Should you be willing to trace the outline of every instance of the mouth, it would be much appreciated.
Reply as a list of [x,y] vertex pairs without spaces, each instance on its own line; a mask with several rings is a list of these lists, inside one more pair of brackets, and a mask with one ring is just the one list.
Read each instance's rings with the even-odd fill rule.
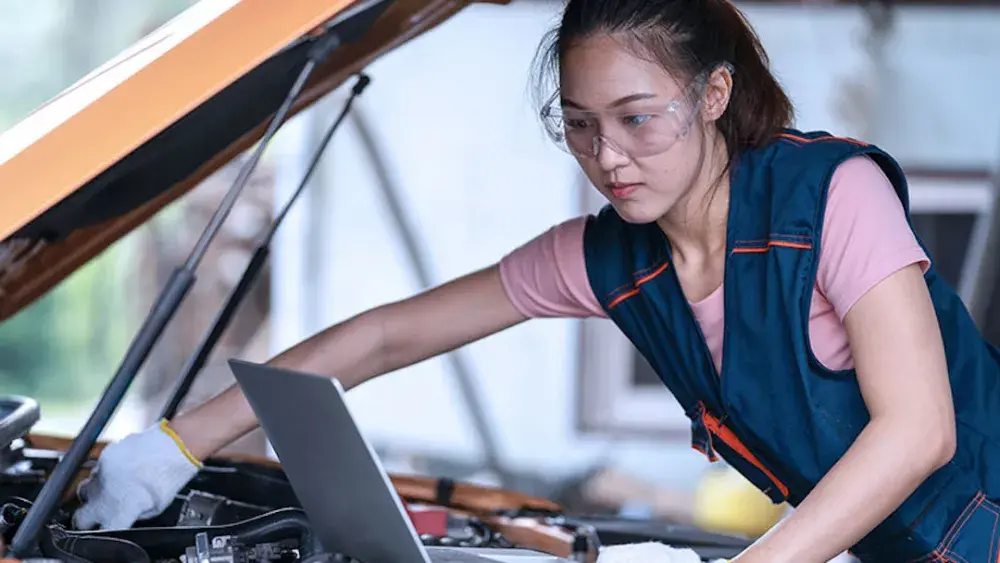
[[627,197],[636,191],[641,184],[637,183],[626,183],[614,182],[612,183],[607,183],[606,186],[614,197],[618,199],[622,199]]

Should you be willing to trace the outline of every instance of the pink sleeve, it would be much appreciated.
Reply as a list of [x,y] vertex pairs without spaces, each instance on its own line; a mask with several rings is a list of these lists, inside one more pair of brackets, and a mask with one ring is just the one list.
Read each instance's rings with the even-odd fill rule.
[[925,272],[929,268],[930,260],[918,243],[906,220],[902,205],[891,183],[876,163],[867,157],[859,156],[847,160],[838,167],[832,178],[825,215],[816,281],[819,289],[833,306],[841,320],[865,293],[891,274],[910,264],[919,263]]
[[505,256],[500,262],[500,272],[503,286],[511,302],[521,313],[530,318],[547,317],[606,317],[590,286],[586,270],[583,246],[583,233],[587,217],[577,217],[555,226]]

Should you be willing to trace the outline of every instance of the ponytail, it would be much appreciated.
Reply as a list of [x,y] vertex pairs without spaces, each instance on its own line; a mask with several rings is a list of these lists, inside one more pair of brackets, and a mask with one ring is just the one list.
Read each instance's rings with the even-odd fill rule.
[[790,100],[771,72],[769,66],[769,58],[756,33],[741,11],[728,0],[707,0],[705,4],[710,15],[707,19],[715,33],[705,33],[707,41],[702,55],[693,53],[703,63],[711,64],[712,59],[721,59],[729,62],[735,70],[732,91],[727,109],[717,122],[717,126],[724,138],[731,154],[764,146],[783,128],[788,127],[793,119],[793,107]]

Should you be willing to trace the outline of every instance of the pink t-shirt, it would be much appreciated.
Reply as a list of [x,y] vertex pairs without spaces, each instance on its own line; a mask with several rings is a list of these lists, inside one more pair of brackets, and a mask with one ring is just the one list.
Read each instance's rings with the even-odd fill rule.
[[[931,263],[908,226],[902,206],[891,184],[880,168],[866,156],[848,159],[838,167],[832,178],[825,215],[816,280],[811,303],[809,330],[811,345],[818,360],[830,370],[850,369],[853,365],[847,336],[842,320],[859,298],[887,276],[910,264],[917,263],[926,271]],[[527,317],[606,317],[589,284],[583,250],[584,217],[578,217],[557,225],[505,256],[499,264],[503,285],[514,306]],[[721,372],[721,358],[723,334],[723,294],[721,285],[712,294],[691,306],[709,347],[717,369]]]

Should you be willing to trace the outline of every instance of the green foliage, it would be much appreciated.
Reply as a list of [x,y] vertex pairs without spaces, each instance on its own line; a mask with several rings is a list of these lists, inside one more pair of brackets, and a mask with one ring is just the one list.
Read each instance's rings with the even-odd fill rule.
[[122,321],[127,318],[121,298],[123,280],[114,275],[114,261],[122,249],[115,246],[71,276],[56,288],[9,320],[0,324],[0,394],[23,394],[43,400],[71,401],[82,396],[92,397],[109,380],[126,345]]
[[54,312],[58,297],[53,294],[49,294],[15,317],[0,325],[0,392],[7,394],[20,394],[32,396],[51,393],[53,387],[58,391],[58,381],[48,375],[57,372],[65,362],[58,350],[62,344],[57,338],[53,338]]

